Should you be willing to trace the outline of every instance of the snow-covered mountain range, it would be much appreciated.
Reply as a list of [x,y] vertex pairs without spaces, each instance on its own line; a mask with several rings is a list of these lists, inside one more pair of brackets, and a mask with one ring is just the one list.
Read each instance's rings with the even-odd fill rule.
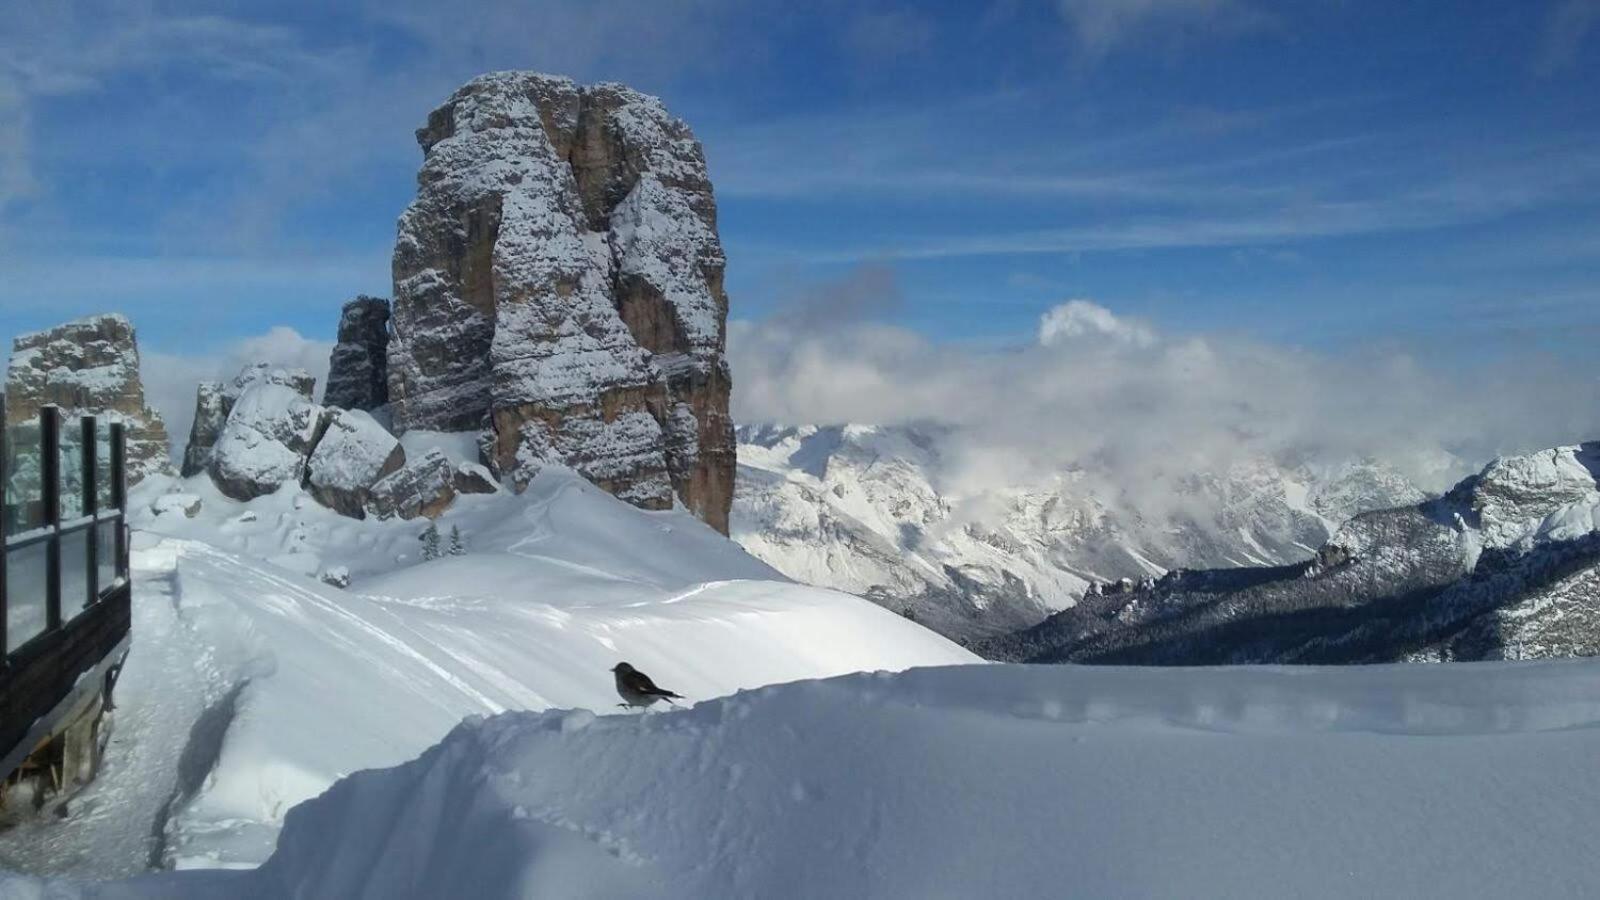
[[1512,659],[1600,655],[1600,442],[1497,459],[1440,498],[1413,505],[1358,515],[1338,530],[1311,560],[1286,566],[1168,573],[1162,578],[1096,589],[1079,604],[1024,632],[987,642],[982,651],[996,658],[1044,662],[1097,662],[1133,664],[1200,664],[1282,662],[1377,662],[1410,659]]
[[952,485],[952,430],[939,427],[846,425],[829,427],[744,426],[739,429],[739,468],[730,535],[756,556],[795,579],[864,595],[952,638],[972,640],[1027,627],[1076,602],[1093,583],[1159,577],[1171,569],[1276,565],[1308,559],[1344,521],[1361,512],[1419,502],[1425,493],[1392,468],[1371,460],[1332,465],[1243,458],[1223,472],[1183,477],[1158,509],[1144,507],[1125,486],[1109,485],[1088,467],[1065,471],[1045,481],[971,492]]

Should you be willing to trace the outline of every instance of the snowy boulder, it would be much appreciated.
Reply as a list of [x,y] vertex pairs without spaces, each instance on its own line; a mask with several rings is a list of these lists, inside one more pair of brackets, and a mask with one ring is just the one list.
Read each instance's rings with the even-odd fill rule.
[[247,388],[233,405],[222,434],[212,451],[208,473],[220,491],[233,499],[245,501],[274,492],[285,483],[300,483],[322,415],[321,409],[310,402],[309,391],[303,391],[286,376],[262,379]]
[[343,589],[349,586],[351,580],[348,568],[344,566],[332,566],[321,571],[318,576],[320,581],[333,587]]
[[173,513],[180,512],[187,518],[195,518],[202,509],[202,500],[198,495],[187,493],[171,493],[158,496],[151,504],[151,512],[158,516]]
[[451,505],[457,496],[455,485],[457,468],[442,450],[431,449],[422,456],[383,478],[371,487],[368,510],[379,518],[398,518],[436,517]]
[[313,496],[321,503],[346,516],[363,519],[371,488],[382,479],[402,468],[407,457],[401,443],[364,410],[334,410],[326,428],[310,456],[307,468],[307,483]]
[[484,494],[495,493],[499,487],[491,472],[481,464],[464,462],[457,465],[453,477],[453,486],[458,494]]
[[260,384],[274,384],[292,389],[308,402],[312,400],[315,378],[303,369],[285,369],[263,362],[245,366],[237,376],[227,382],[206,381],[197,386],[195,413],[183,459],[182,474],[186,477],[198,474],[210,467],[214,448],[221,439],[233,407],[248,390]]

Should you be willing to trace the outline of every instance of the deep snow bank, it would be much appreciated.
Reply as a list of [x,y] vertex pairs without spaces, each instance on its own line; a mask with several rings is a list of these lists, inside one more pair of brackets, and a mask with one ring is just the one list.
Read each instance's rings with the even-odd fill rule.
[[[121,721],[158,723],[144,732],[117,728],[107,778],[93,788],[100,810],[140,803],[138,834],[118,837],[118,846],[73,847],[74,856],[99,861],[94,868],[52,865],[49,870],[84,874],[139,871],[149,854],[178,867],[254,866],[270,855],[287,810],[357,769],[398,764],[438,741],[466,716],[566,706],[613,711],[618,702],[609,668],[624,659],[693,702],[771,683],[875,669],[978,661],[967,651],[860,598],[790,583],[687,513],[639,511],[568,473],[550,471],[522,495],[464,496],[439,523],[447,547],[453,527],[462,532],[466,553],[423,563],[417,537],[427,523],[347,519],[311,502],[294,487],[244,504],[226,499],[200,477],[180,486],[202,502],[192,519],[178,507],[137,517],[134,644],[119,696]],[[36,842],[100,841],[99,833],[71,821],[46,823]],[[337,565],[348,570],[353,582],[343,591],[310,576]],[[135,498],[147,510],[157,495],[143,491]],[[137,768],[118,762],[143,753]],[[140,842],[155,822],[155,843]]]
[[[665,714],[596,717],[585,711],[518,712],[464,723],[419,759],[391,769],[357,773],[290,813],[274,858],[228,885],[245,895],[345,898],[472,897],[1101,897],[1592,896],[1600,886],[1590,853],[1600,794],[1592,763],[1600,749],[1600,663],[1582,662],[1421,667],[1153,670],[1004,666],[938,668],[773,686]],[[167,885],[179,897],[192,886],[181,875]]]

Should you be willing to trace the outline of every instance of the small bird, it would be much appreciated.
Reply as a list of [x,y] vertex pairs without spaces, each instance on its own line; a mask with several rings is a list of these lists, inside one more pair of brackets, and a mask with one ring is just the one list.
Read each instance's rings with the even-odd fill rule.
[[626,707],[648,707],[658,700],[666,699],[670,704],[673,699],[684,699],[679,695],[656,686],[649,676],[639,671],[626,662],[620,662],[611,670],[615,675],[616,689],[625,702],[618,705]]

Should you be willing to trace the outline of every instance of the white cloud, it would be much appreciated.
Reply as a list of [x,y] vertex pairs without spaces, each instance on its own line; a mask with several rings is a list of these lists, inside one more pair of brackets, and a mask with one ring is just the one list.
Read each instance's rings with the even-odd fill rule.
[[1155,334],[1150,328],[1141,323],[1116,316],[1108,309],[1088,300],[1074,299],[1052,308],[1041,317],[1038,330],[1038,340],[1043,347],[1065,345],[1084,338],[1107,340],[1146,347],[1156,342]]
[[1498,452],[1525,450],[1600,437],[1600,395],[1592,377],[1530,364],[1512,368],[1487,364],[1461,374],[1429,371],[1402,354],[1358,354],[1346,359],[1218,335],[1161,335],[1088,301],[1052,309],[1040,323],[1048,341],[990,350],[933,341],[899,328],[862,320],[835,327],[797,328],[795,322],[732,322],[728,347],[734,372],[734,415],[739,422],[820,423],[939,423],[955,429],[945,485],[972,494],[1082,467],[1103,477],[1106,490],[1131,490],[1143,509],[1158,510],[1175,495],[1175,480],[1256,458],[1331,464],[1367,457],[1385,460],[1435,490]]

